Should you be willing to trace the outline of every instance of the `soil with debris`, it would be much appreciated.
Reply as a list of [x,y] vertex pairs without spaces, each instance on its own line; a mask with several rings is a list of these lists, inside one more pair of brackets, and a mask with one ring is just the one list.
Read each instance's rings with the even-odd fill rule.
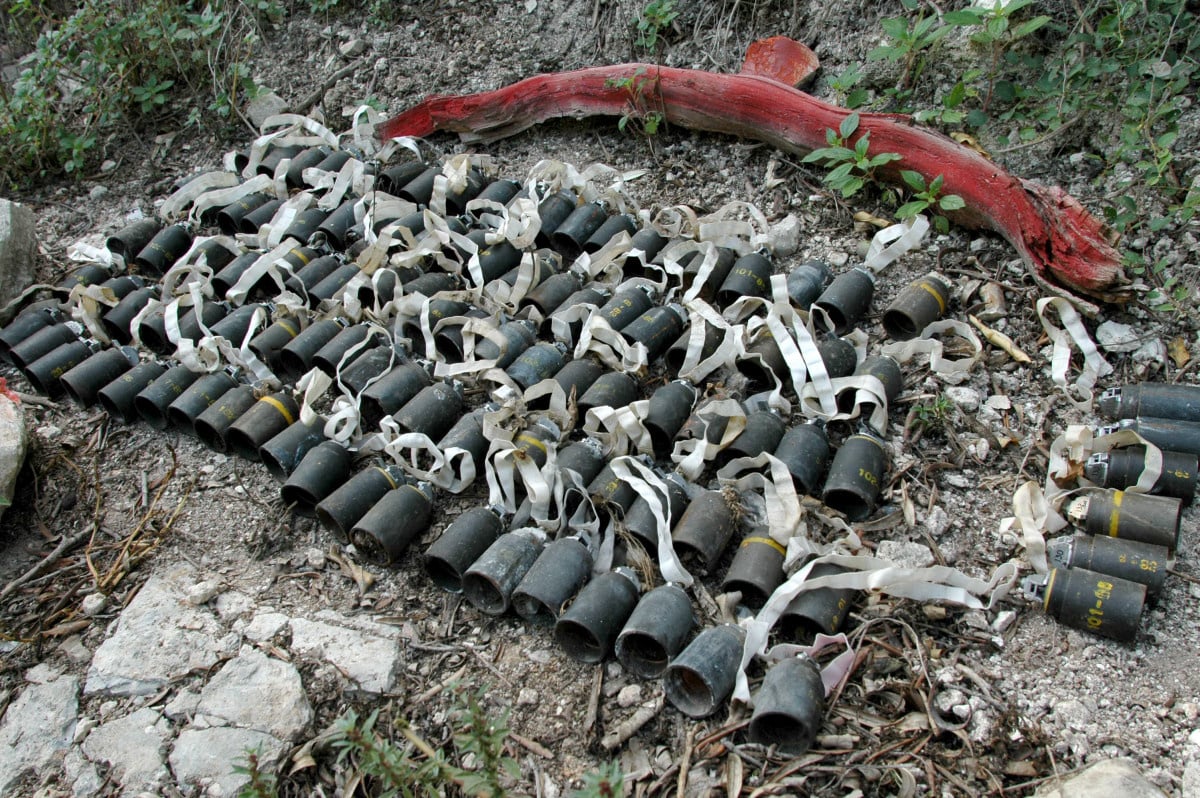
[[[556,796],[579,786],[583,775],[616,758],[632,794],[810,794],[815,795],[1026,794],[1053,777],[1105,758],[1128,757],[1168,795],[1184,795],[1184,770],[1197,767],[1200,720],[1200,573],[1196,510],[1187,509],[1176,569],[1157,604],[1144,613],[1136,643],[1120,644],[1064,627],[1014,593],[986,613],[876,596],[851,613],[858,666],[831,706],[813,750],[796,759],[746,741],[745,718],[723,711],[695,721],[662,704],[660,684],[636,680],[613,663],[585,667],[559,652],[548,629],[530,627],[511,615],[495,618],[432,586],[413,554],[391,570],[357,564],[317,522],[286,513],[276,483],[261,466],[212,452],[187,436],[117,423],[64,401],[25,406],[33,443],[17,495],[0,528],[0,586],[28,571],[60,540],[96,527],[94,535],[3,600],[4,658],[0,668],[0,709],[15,705],[31,668],[82,677],[147,578],[187,566],[182,590],[213,582],[216,658],[144,695],[116,698],[84,692],[77,711],[89,728],[149,707],[168,729],[158,739],[165,753],[193,712],[159,713],[186,694],[197,694],[244,642],[297,667],[313,716],[281,755],[281,795],[335,795],[349,777],[332,752],[310,742],[348,710],[381,711],[381,723],[402,719],[436,748],[453,738],[451,681],[486,686],[485,709],[510,712],[507,752],[521,764],[510,793]],[[959,284],[951,315],[964,321],[979,299],[965,289],[993,279],[1005,288],[1006,314],[990,322],[1033,357],[1025,366],[992,347],[964,383],[951,389],[917,362],[905,367],[905,389],[891,410],[888,437],[896,457],[880,510],[859,528],[869,550],[888,545],[981,577],[1020,553],[1016,537],[999,531],[1018,485],[1044,479],[1049,445],[1069,424],[1098,421],[1065,401],[1050,380],[1049,345],[1033,308],[1041,293],[1005,241],[954,228],[929,240],[882,274],[866,329],[873,350],[884,340],[878,312],[908,282],[937,268]],[[635,1],[563,0],[494,3],[446,0],[408,4],[389,28],[345,15],[296,15],[268,33],[254,78],[292,103],[356,58],[361,67],[326,92],[321,107],[334,130],[349,127],[346,113],[371,97],[396,112],[429,93],[462,93],[495,88],[532,74],[635,59]],[[889,213],[869,198],[843,203],[822,190],[819,173],[762,144],[671,128],[649,138],[618,131],[615,119],[554,122],[477,150],[492,155],[498,174],[520,180],[542,158],[645,172],[628,186],[635,199],[651,209],[683,204],[710,211],[736,199],[756,204],[774,223],[793,213],[801,222],[800,250],[776,263],[781,272],[815,257],[842,269],[858,262],[874,228],[854,222],[854,212]],[[249,143],[245,128],[219,140],[178,128],[155,139],[112,142],[113,166],[78,183],[48,186],[18,198],[36,210],[46,282],[68,271],[67,247],[114,232],[136,210],[150,216],[179,176],[219,164],[223,152]],[[747,43],[767,35],[788,34],[813,46],[824,68],[811,92],[828,98],[827,80],[876,45],[878,4],[687,3],[664,48],[667,65],[735,72]],[[247,631],[266,613],[305,619],[358,619],[400,647],[399,672],[390,688],[367,699],[349,688],[342,668],[296,649],[297,626],[257,638]],[[1088,154],[1111,139],[1099,118],[1046,143],[996,155],[1013,174],[1064,187],[1096,214],[1110,199],[1088,170]],[[98,794],[120,794],[121,776],[98,754],[88,762],[61,752],[12,788],[13,795],[71,795],[86,770]],[[1197,357],[1197,317],[1191,304],[1178,314],[1106,307],[1102,317],[1131,325],[1140,342],[1181,342]],[[1130,354],[1105,353],[1115,370],[1099,387],[1144,379],[1191,382],[1190,370],[1165,357],[1139,362]],[[1132,245],[1172,260],[1184,280],[1195,286],[1198,248],[1194,224]],[[435,520],[414,550],[423,550],[460,511],[487,502],[485,487],[456,496],[440,492]],[[919,431],[910,411],[947,395],[942,422]],[[606,747],[605,740],[643,708],[659,708],[628,740]],[[155,789],[162,795],[203,795],[203,788],[167,777]],[[461,151],[455,138],[437,135],[430,144],[446,154]],[[1183,119],[1182,141],[1196,136],[1195,108]],[[3,369],[13,387],[33,393],[12,368]],[[890,85],[892,75],[871,74],[872,88]]]

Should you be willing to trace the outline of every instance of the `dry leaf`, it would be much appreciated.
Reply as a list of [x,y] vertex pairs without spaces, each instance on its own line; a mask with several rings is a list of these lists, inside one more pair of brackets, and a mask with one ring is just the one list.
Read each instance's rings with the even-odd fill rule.
[[868,224],[882,229],[892,225],[892,221],[879,217],[865,211],[860,211],[855,213],[853,217],[856,222]]
[[1182,368],[1191,360],[1191,356],[1185,340],[1181,337],[1177,337],[1172,339],[1168,346],[1168,353],[1178,368]]
[[1026,354],[1006,335],[987,326],[974,315],[970,315],[969,320],[981,333],[987,341],[1005,352],[1014,360],[1019,363],[1028,363],[1032,362],[1030,357]]
[[979,144],[976,138],[971,135],[960,131],[950,133],[951,138],[957,142],[973,150],[989,160],[991,159],[990,153]]

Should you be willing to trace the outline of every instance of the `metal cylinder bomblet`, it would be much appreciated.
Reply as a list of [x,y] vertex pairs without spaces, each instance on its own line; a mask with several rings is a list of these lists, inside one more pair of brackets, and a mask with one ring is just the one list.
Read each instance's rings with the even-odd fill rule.
[[466,206],[469,201],[477,197],[491,181],[479,168],[472,166],[467,169],[460,186],[449,185],[445,195],[447,215],[460,216],[466,212]]
[[735,261],[715,295],[716,301],[721,308],[725,308],[741,297],[770,297],[770,280],[773,269],[770,259],[763,253],[756,252],[744,255]]
[[1115,424],[1101,427],[1094,434],[1105,435],[1124,430],[1131,430],[1137,433],[1150,443],[1164,450],[1200,455],[1200,422],[1147,417],[1143,416],[1135,419],[1123,419]]
[[345,389],[353,396],[361,395],[371,384],[377,381],[396,364],[405,360],[404,353],[392,345],[383,344],[372,348],[341,371],[339,378]]
[[312,368],[313,359],[319,351],[337,336],[346,327],[343,319],[324,319],[311,323],[301,332],[282,347],[279,356],[279,362],[282,373],[293,380],[297,380]]
[[1169,550],[1164,546],[1100,536],[1078,535],[1071,537],[1060,537],[1047,542],[1047,556],[1051,567],[1066,568],[1080,568],[1117,577],[1146,585],[1149,598],[1154,598],[1159,594],[1168,574]]
[[63,395],[66,389],[61,378],[71,370],[84,362],[99,350],[100,343],[91,339],[85,340],[77,339],[60,345],[20,370],[24,377],[40,392],[51,398],[57,398]]
[[424,568],[429,577],[439,588],[452,593],[462,593],[463,574],[496,540],[504,531],[504,524],[499,515],[489,508],[475,507],[464,512],[451,522],[427,550],[424,559]]
[[336,255],[330,254],[312,259],[294,272],[284,280],[284,288],[303,297],[308,297],[309,293],[320,283],[344,265],[344,261]]
[[309,451],[290,474],[281,488],[281,497],[284,504],[293,508],[296,513],[305,516],[315,516],[316,505],[350,478],[353,455],[345,446],[331,439],[319,444]]
[[174,224],[162,229],[139,251],[134,259],[134,265],[142,271],[155,275],[160,275],[167,271],[191,246],[194,237],[186,225]]
[[578,414],[582,418],[593,408],[605,406],[617,408],[625,407],[638,398],[638,383],[627,373],[616,371],[610,371],[599,376],[577,399]]
[[655,459],[663,459],[671,453],[674,440],[690,415],[696,400],[696,388],[687,380],[674,380],[658,388],[650,395],[646,418],[641,422],[650,436]]
[[741,627],[733,624],[724,624],[706,629],[694,638],[666,668],[663,678],[663,686],[667,699],[680,711],[693,718],[702,718],[713,714],[732,692],[741,660],[745,634]]
[[546,318],[565,303],[567,299],[582,288],[582,281],[578,275],[569,271],[565,271],[550,276],[540,282],[529,291],[518,303],[518,307],[523,310],[531,308],[537,310],[541,317]]
[[131,326],[133,321],[147,304],[158,295],[158,289],[150,287],[145,287],[136,290],[127,295],[102,315],[101,320],[104,330],[113,341],[123,344],[129,344],[132,340]]
[[831,451],[825,423],[820,419],[794,426],[787,430],[776,448],[774,456],[784,463],[792,477],[796,489],[805,495],[815,496],[822,479]]
[[360,396],[360,411],[364,428],[375,428],[384,417],[399,410],[422,390],[432,384],[432,379],[427,370],[418,363],[409,361],[397,364],[380,378],[361,391]]
[[628,287],[620,289],[606,302],[597,310],[597,315],[605,320],[613,330],[621,331],[653,307],[653,299],[647,291],[639,287]]
[[483,230],[473,230],[466,237],[476,244],[478,264],[482,278],[482,286],[500,278],[505,274],[519,265],[522,257],[521,251],[517,249],[508,241],[503,239],[492,243],[486,241],[491,232]]
[[309,452],[326,440],[324,432],[324,419],[318,418],[308,425],[300,420],[297,413],[297,420],[262,444],[258,450],[259,459],[277,481],[284,482]]
[[1068,520],[1089,534],[1102,535],[1163,546],[1173,553],[1178,547],[1182,509],[1182,503],[1178,498],[1155,496],[1111,489],[1092,492],[1074,499],[1068,504],[1066,513]]
[[272,220],[283,204],[282,200],[275,198],[268,198],[265,202],[249,210],[238,219],[236,232],[245,235],[256,235],[262,227]]
[[790,301],[796,307],[802,310],[808,310],[832,280],[833,275],[830,266],[822,260],[810,260],[803,263],[788,274],[786,285]]
[[[658,527],[652,508],[647,500],[639,495],[626,514],[624,519],[626,530],[637,539],[652,557],[656,556],[658,544]],[[682,477],[676,473],[668,473],[662,478],[666,488],[666,498],[662,508],[669,524],[674,525],[682,516],[690,501],[686,491]]]
[[299,412],[298,403],[289,391],[281,391],[262,397],[230,426],[225,436],[226,443],[231,451],[244,459],[254,462],[260,461],[259,450],[263,445],[295,422]]
[[[329,218],[330,212],[319,207],[314,206],[298,212],[283,234],[283,238],[293,238],[302,243],[309,244],[316,234],[321,225]],[[325,244],[323,235],[318,242],[312,242],[319,246]]]
[[446,434],[457,421],[462,410],[463,400],[461,385],[436,382],[424,388],[411,400],[393,414],[394,419],[403,431],[423,434],[435,440]]
[[[724,247],[716,247],[716,260],[710,272],[701,286],[698,295],[703,300],[712,302],[718,291],[723,285],[739,257],[735,250]],[[692,252],[685,259],[682,283],[683,290],[688,292],[694,285],[696,280],[700,278],[700,271],[705,259],[697,252]]]
[[646,347],[648,363],[659,359],[686,328],[688,321],[687,312],[677,303],[653,307],[620,330],[622,335],[629,344],[640,343]]
[[43,327],[20,341],[15,343],[9,348],[8,357],[11,363],[20,370],[24,370],[39,359],[52,352],[60,346],[78,341],[83,331],[83,326],[76,322],[68,321]]
[[[903,387],[903,375],[897,361],[888,355],[877,355],[864,359],[855,369],[852,376],[872,376],[878,379],[884,388],[884,399],[890,405],[899,394]],[[839,409],[847,413],[852,409],[856,396],[848,391],[839,396]],[[865,423],[869,423],[869,419],[876,402],[863,402],[860,417]],[[883,430],[875,430],[882,434]]]
[[[1138,483],[1146,466],[1145,458],[1146,450],[1145,446],[1131,446],[1091,455],[1085,464],[1084,473],[1088,480],[1106,488],[1124,489]],[[1150,490],[1152,494],[1179,498],[1184,505],[1191,504],[1195,495],[1200,464],[1200,455],[1182,452],[1162,451],[1162,466],[1160,475]]]
[[101,349],[61,375],[61,383],[67,394],[81,407],[89,407],[97,402],[99,391],[133,367],[138,361],[137,351],[131,347]]
[[1071,627],[1123,642],[1132,642],[1136,637],[1140,616],[1146,600],[1147,590],[1145,585],[1079,568],[1063,569],[1051,569],[1046,577],[1027,577],[1022,584],[1025,591],[1031,598],[1041,599],[1045,613]]
[[[493,203],[507,207],[521,190],[521,185],[515,181],[507,179],[498,179],[487,184],[474,199]],[[476,222],[480,221],[483,215],[490,212],[487,208],[477,207],[472,211],[467,212]]]
[[537,339],[537,329],[533,323],[523,319],[513,319],[499,326],[497,332],[504,342],[501,346],[490,339],[484,338],[477,340],[475,346],[475,360],[496,360],[495,367],[502,369],[509,367],[519,356],[533,345]]
[[148,387],[166,371],[166,365],[152,361],[148,361],[136,365],[106,385],[97,392],[97,399],[110,417],[124,424],[131,424],[139,418],[134,401],[137,395]]
[[194,372],[182,365],[176,365],[169,368],[135,396],[133,402],[134,408],[138,415],[152,427],[159,430],[166,430],[171,423],[168,413],[170,405],[201,376],[198,372]]
[[[796,643],[810,643],[818,633],[832,635],[841,630],[856,597],[860,591],[850,588],[821,587],[804,591],[795,596],[784,609],[778,620],[778,627],[781,637]],[[818,563],[811,569],[808,579],[815,579],[849,572],[846,568],[830,563]]]
[[1103,392],[1097,401],[1097,407],[1100,413],[1107,418],[1117,420],[1144,417],[1200,422],[1200,385],[1142,382],[1109,388]]
[[596,307],[598,312],[600,307],[608,300],[609,296],[606,288],[589,285],[569,296],[550,317],[543,321],[540,327],[540,334],[548,338],[553,332],[555,338],[569,345],[578,339],[582,330],[583,321],[577,320],[566,324],[566,332],[554,331],[556,316],[563,311],[579,306],[589,306]]
[[631,484],[617,478],[610,464],[605,466],[589,484],[587,490],[597,510],[608,515],[623,518],[627,515],[638,498],[638,494]]
[[476,474],[482,473],[486,456],[490,443],[484,432],[484,414],[498,410],[499,405],[490,403],[477,408],[470,413],[462,416],[436,444],[439,451],[446,452],[452,448],[461,449],[469,453],[475,468]]
[[226,372],[216,372],[202,375],[192,383],[169,404],[166,411],[166,416],[171,426],[185,434],[195,435],[194,422],[203,412],[220,400],[223,395],[237,386],[238,382],[232,375]]
[[309,307],[315,308],[324,301],[331,300],[343,290],[351,280],[359,274],[361,270],[356,262],[348,262],[340,265],[328,275],[315,284],[308,292],[307,297]]
[[282,348],[300,334],[301,328],[299,320],[292,318],[281,318],[265,328],[251,339],[248,344],[248,349],[273,372],[282,371],[280,356]]
[[397,465],[367,467],[333,490],[315,505],[315,514],[323,526],[332,533],[339,542],[345,544],[351,542],[351,531],[362,516],[387,492],[395,489],[404,482],[403,472]]
[[601,662],[608,656],[618,635],[638,602],[640,583],[635,573],[627,567],[619,567],[595,578],[586,584],[572,603],[559,617],[555,625],[554,638],[566,655],[579,662],[593,664]]
[[577,593],[591,574],[593,559],[588,547],[576,536],[555,539],[545,547],[513,593],[512,602],[515,612],[524,619],[539,625],[549,626],[555,623],[563,606]]
[[887,335],[896,340],[907,340],[917,337],[928,325],[944,316],[950,299],[951,283],[943,274],[933,272],[907,285],[883,312],[882,323]]
[[560,343],[547,343],[543,342],[526,349],[506,370],[507,375],[524,391],[545,379],[553,377],[566,363],[566,347]]
[[467,600],[480,611],[489,615],[501,615],[509,609],[513,592],[537,559],[545,545],[544,535],[539,529],[523,528],[500,535],[475,561],[462,575],[462,591]]
[[822,500],[827,506],[844,514],[851,521],[865,520],[874,511],[890,459],[886,444],[877,434],[864,431],[851,436],[843,443],[834,456],[822,493]]
[[738,516],[732,503],[721,490],[704,490],[694,497],[672,531],[672,538],[677,552],[687,566],[709,574],[714,569],[732,537],[738,524]]
[[825,691],[819,667],[809,656],[784,658],[770,667],[754,700],[754,708],[749,727],[749,738],[761,744],[773,746],[782,753],[793,756],[801,755],[810,748],[821,726],[825,705]]
[[362,233],[355,209],[359,201],[357,197],[345,201],[324,219],[320,223],[307,241],[315,247],[327,246],[336,251],[344,251],[348,245],[359,239]]
[[228,236],[233,236],[241,232],[243,219],[258,208],[275,199],[266,193],[250,193],[238,199],[218,210],[216,214],[216,223],[222,233]]
[[865,315],[869,310],[875,287],[875,276],[864,268],[853,268],[838,275],[812,305],[813,309],[822,311],[830,323],[833,333],[840,336],[851,330]]
[[130,223],[117,232],[107,238],[105,244],[108,251],[123,258],[127,263],[151,242],[163,227],[155,218],[142,218]]
[[351,531],[351,538],[355,546],[369,561],[382,565],[393,566],[415,540],[427,529],[433,506],[433,489],[429,483],[423,482],[418,484],[406,483],[386,493],[356,522]]
[[[301,153],[302,149],[299,145],[276,145],[267,150],[256,168],[256,173],[260,175],[273,176],[283,163],[290,160]],[[237,170],[242,171],[243,166]]]
[[378,345],[377,338],[356,350],[372,334],[371,327],[366,324],[355,324],[346,327],[336,334],[333,339],[322,347],[312,356],[311,365],[333,378],[339,366],[344,368],[367,352],[372,347]]
[[588,238],[583,245],[583,251],[593,255],[600,250],[619,234],[624,233],[633,236],[637,228],[635,220],[629,214],[617,213],[607,218]]
[[[690,329],[684,331],[668,349],[664,356],[664,363],[669,373],[679,374],[684,366],[691,340]],[[698,361],[702,362],[715,354],[725,337],[725,331],[700,319],[696,319],[691,324],[702,324],[704,328],[704,336],[700,349]]]
[[[561,388],[565,396],[569,398],[573,396],[578,401],[605,372],[603,366],[591,358],[581,358],[566,362],[553,378]],[[528,407],[534,410],[549,409],[550,395],[538,399],[530,400]]]
[[673,583],[666,583],[644,594],[639,601],[616,639],[615,652],[617,658],[624,668],[639,678],[651,679],[660,677],[674,656],[682,649],[696,623],[690,601],[683,587]]
[[749,607],[761,607],[786,577],[784,570],[785,548],[775,540],[765,535],[747,535],[740,543],[722,583],[722,590],[727,593],[736,592],[742,594],[741,602]]
[[425,206],[430,202],[434,188],[434,180],[443,173],[440,166],[435,165],[428,167],[408,180],[398,188],[397,194],[400,198],[408,200],[419,206]]
[[[623,265],[623,272],[626,278],[642,276],[643,270],[640,259],[631,256],[635,252],[640,252],[645,263],[654,262],[668,244],[668,239],[649,226],[640,230],[627,230],[631,235],[630,248]],[[624,215],[619,215],[613,218],[631,218]]]
[[782,418],[772,410],[758,410],[747,413],[746,426],[738,436],[715,456],[714,465],[720,468],[737,458],[753,458],[765,452],[775,452],[786,430],[786,425]]
[[254,386],[242,383],[227,391],[210,406],[203,410],[195,419],[192,426],[198,439],[212,450],[223,453],[228,452],[228,445],[225,437],[231,425],[257,402]]
[[552,235],[576,209],[576,197],[572,192],[564,190],[547,197],[540,203],[537,210],[541,223],[540,229],[535,240],[536,246],[540,248],[553,248]]
[[[261,253],[256,251],[250,251],[236,257],[213,276],[211,283],[215,297],[226,297],[229,291],[240,281],[242,277],[261,257]],[[276,285],[268,274],[264,274],[249,290],[249,295],[257,297],[271,290]]]
[[318,166],[332,151],[327,145],[322,145],[307,148],[292,158],[285,175],[285,182],[289,189],[299,189],[307,185],[303,177],[304,171]]
[[608,217],[607,210],[603,203],[593,202],[578,206],[555,229],[550,236],[551,247],[562,254],[565,260],[572,261],[583,252],[585,243],[598,230]]
[[87,286],[100,284],[110,279],[111,274],[107,268],[98,264],[87,264],[71,271],[58,283],[57,287],[68,292],[77,286]]
[[62,322],[65,318],[61,310],[56,307],[48,307],[44,306],[24,310],[12,321],[0,331],[0,361],[11,362],[10,351],[14,345],[18,344],[40,331]]

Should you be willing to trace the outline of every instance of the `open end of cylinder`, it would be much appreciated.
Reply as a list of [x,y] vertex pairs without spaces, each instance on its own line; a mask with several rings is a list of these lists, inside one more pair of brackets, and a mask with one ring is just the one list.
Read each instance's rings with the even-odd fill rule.
[[172,348],[169,340],[163,335],[159,333],[157,329],[143,325],[139,330],[139,337],[142,344],[153,351],[160,354],[164,353]]
[[315,508],[320,499],[314,495],[308,489],[298,485],[286,484],[281,487],[281,499],[286,506],[292,507],[293,511],[303,516],[312,517],[316,515]]
[[249,434],[235,426],[226,432],[226,444],[229,451],[244,459],[253,462],[259,462],[260,456],[258,445],[250,438]]
[[350,542],[349,532],[338,518],[337,518],[325,508],[317,504],[315,507],[315,514],[319,521],[340,543],[345,544]]
[[369,561],[375,564],[386,566],[391,565],[393,560],[387,548],[376,534],[356,526],[351,532],[351,540],[358,551]]
[[714,711],[717,703],[710,685],[699,673],[688,667],[673,666],[668,668],[664,676],[664,690],[672,704],[685,714],[695,718],[705,717]]
[[168,422],[170,426],[180,431],[190,435],[195,435],[194,420],[184,411],[174,407],[169,407],[166,412]]
[[590,664],[602,662],[607,653],[606,646],[597,638],[593,631],[580,623],[569,619],[560,619],[555,628],[554,635],[556,641],[567,655],[577,661]]
[[227,443],[221,432],[202,419],[197,419],[193,426],[194,432],[201,442],[211,449],[217,452],[224,453],[228,451]]
[[667,456],[673,450],[674,437],[657,425],[648,423],[645,427],[650,435],[652,447],[656,458],[661,459]]
[[85,408],[94,402],[94,392],[90,391],[86,386],[78,386],[73,379],[68,379],[65,374],[60,381],[61,385],[71,400],[81,408]]
[[500,585],[484,575],[473,573],[469,573],[464,575],[461,581],[463,594],[472,605],[485,614],[494,615],[502,615],[509,607],[509,598],[503,591]]
[[463,577],[460,571],[451,563],[439,557],[427,555],[425,559],[425,571],[433,583],[442,590],[452,593],[459,594],[463,592]]
[[295,378],[302,376],[309,370],[309,366],[304,360],[302,355],[285,348],[279,352],[278,356],[281,369],[289,376]]
[[516,613],[524,619],[534,624],[542,626],[553,626],[557,618],[556,610],[540,600],[530,595],[522,593],[514,593],[512,600],[512,605]]
[[742,603],[750,607],[761,607],[766,601],[769,595],[762,586],[746,579],[729,579],[722,585],[724,592],[738,592],[742,594]]
[[144,399],[141,397],[135,397],[134,402],[134,407],[139,417],[153,428],[160,430],[165,430],[170,426],[171,422],[166,412],[153,402],[148,399]]
[[883,313],[882,324],[885,331],[890,338],[898,340],[908,340],[917,336],[920,332],[916,322],[910,315],[898,310],[890,310]]
[[755,715],[750,722],[749,735],[752,740],[762,744],[775,746],[782,752],[790,754],[801,754],[808,750],[815,735],[814,730],[810,724],[787,713],[776,711],[765,711]]
[[109,416],[123,423],[128,424],[132,422],[136,419],[136,411],[132,414],[126,414],[122,408],[107,394],[102,392],[97,395],[98,402]]
[[582,253],[583,249],[581,245],[570,235],[560,232],[554,232],[550,237],[552,248],[563,256],[564,263],[571,263]]
[[265,448],[260,448],[257,453],[259,459],[264,465],[268,471],[276,480],[285,481],[290,475],[290,470],[279,458],[276,453]]
[[821,310],[825,313],[833,327],[833,332],[838,335],[844,333],[850,326],[849,320],[845,314],[838,308],[832,305],[818,302],[813,305]]
[[616,645],[616,652],[618,659],[625,668],[640,678],[650,679],[659,677],[669,664],[670,656],[664,646],[656,639],[642,632],[632,631],[621,636]]
[[842,513],[851,521],[860,521],[866,519],[871,513],[873,505],[854,492],[848,490],[836,489],[827,490],[822,497],[822,501],[829,507]]
[[760,361],[747,359],[737,363],[737,370],[749,380],[748,392],[753,393],[774,389],[776,378],[773,371],[767,367]]
[[44,375],[30,369],[25,369],[22,373],[38,392],[50,396],[60,393],[61,384],[61,380],[51,374]]

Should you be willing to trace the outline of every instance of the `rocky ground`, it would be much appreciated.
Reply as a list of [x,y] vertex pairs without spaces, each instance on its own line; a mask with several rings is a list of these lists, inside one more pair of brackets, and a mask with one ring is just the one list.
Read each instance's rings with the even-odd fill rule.
[[[549,632],[509,617],[493,618],[432,586],[413,555],[391,570],[361,564],[314,521],[286,513],[276,484],[262,467],[207,450],[192,438],[113,422],[102,412],[35,400],[24,407],[31,440],[28,463],[0,529],[0,586],[28,572],[64,537],[80,543],[0,600],[5,638],[0,673],[0,792],[15,795],[229,795],[244,781],[232,768],[251,747],[280,775],[282,795],[351,794],[354,769],[323,744],[326,730],[349,710],[380,712],[381,726],[405,720],[420,737],[447,751],[457,726],[454,683],[483,688],[487,713],[510,712],[506,752],[519,763],[511,794],[565,795],[602,764],[617,759],[631,794],[722,794],[903,795],[1026,794],[1084,766],[1124,756],[1168,796],[1200,796],[1200,575],[1196,510],[1187,510],[1175,573],[1132,644],[1117,643],[1065,628],[1015,593],[987,612],[874,596],[852,612],[859,665],[830,707],[813,751],[796,759],[746,742],[744,717],[723,710],[698,722],[665,705],[659,683],[639,681],[613,663],[585,667],[558,651]],[[1032,306],[1042,294],[1009,246],[995,236],[956,229],[931,238],[883,274],[866,330],[873,350],[881,341],[880,303],[935,266],[961,283],[950,315],[963,320],[978,300],[963,288],[980,277],[1003,285],[1007,310],[992,322],[1033,357],[1027,366],[991,350],[962,384],[950,386],[919,363],[907,365],[905,390],[891,410],[888,438],[896,457],[881,511],[858,528],[869,548],[917,564],[943,563],[980,577],[1021,552],[1014,536],[999,532],[1018,485],[1044,479],[1049,443],[1069,425],[1097,420],[1064,401],[1050,380],[1050,348]],[[443,1],[411,4],[387,27],[355,14],[297,15],[267,33],[255,78],[292,104],[347,63],[361,66],[325,92],[320,106],[334,129],[347,126],[345,113],[370,98],[396,112],[427,93],[487,90],[535,73],[632,59],[637,2],[562,0],[504,3]],[[801,230],[797,251],[778,261],[780,272],[817,257],[839,269],[858,263],[870,232],[852,214],[890,212],[869,195],[844,204],[821,189],[819,173],[761,144],[671,128],[649,138],[620,132],[612,119],[549,124],[485,148],[500,175],[520,180],[542,158],[644,171],[628,190],[647,209],[683,204],[710,211],[732,200],[753,202],[776,224],[794,214]],[[96,242],[138,213],[151,215],[178,176],[220,164],[221,153],[251,140],[246,129],[220,139],[173,128],[157,139],[114,141],[109,165],[78,183],[54,184],[15,197],[37,212],[41,278],[52,281],[68,271],[67,248],[81,238]],[[764,35],[788,34],[811,44],[825,68],[812,92],[829,97],[828,79],[876,45],[876,4],[711,3],[688,8],[667,38],[666,64],[735,71],[747,43]],[[1098,320],[1130,325],[1135,344],[1104,352],[1115,369],[1099,387],[1140,379],[1192,382],[1192,370],[1161,354],[1175,341],[1200,357],[1194,301],[1198,250],[1195,223],[1126,244],[1169,259],[1193,291],[1180,312],[1106,308]],[[1049,142],[996,155],[1011,172],[1068,189],[1097,214],[1111,199],[1088,165],[1110,133],[1098,119]],[[441,498],[421,550],[464,508],[486,502],[485,488]],[[941,394],[943,422],[917,433],[910,418]],[[452,137],[438,136],[429,145],[446,155],[461,149]],[[615,739],[635,715],[644,721],[628,739]],[[4,368],[13,388],[33,393],[13,369]],[[1194,107],[1183,124],[1195,134]]]

